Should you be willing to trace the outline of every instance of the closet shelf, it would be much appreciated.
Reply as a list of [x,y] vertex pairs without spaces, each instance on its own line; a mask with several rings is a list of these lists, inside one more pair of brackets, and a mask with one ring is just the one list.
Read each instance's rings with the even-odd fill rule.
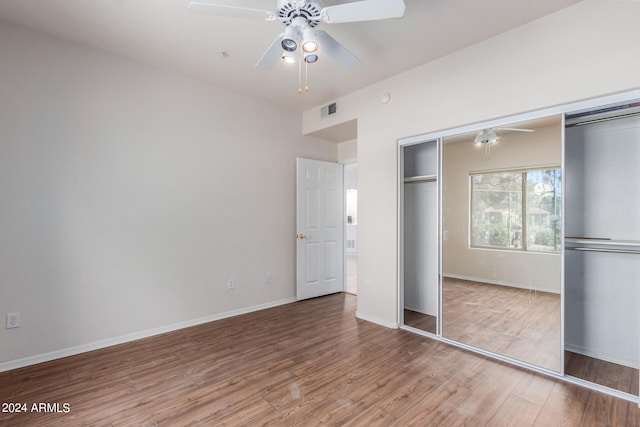
[[419,175],[421,176],[417,176],[405,177],[404,180],[405,183],[420,182],[429,181],[436,181],[437,179],[437,175]]

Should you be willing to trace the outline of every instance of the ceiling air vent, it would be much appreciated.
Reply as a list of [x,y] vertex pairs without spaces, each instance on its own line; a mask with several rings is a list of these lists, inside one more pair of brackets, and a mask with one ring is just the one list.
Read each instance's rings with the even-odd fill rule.
[[337,106],[336,101],[332,103],[321,107],[320,112],[321,118],[322,118],[333,115],[337,112]]

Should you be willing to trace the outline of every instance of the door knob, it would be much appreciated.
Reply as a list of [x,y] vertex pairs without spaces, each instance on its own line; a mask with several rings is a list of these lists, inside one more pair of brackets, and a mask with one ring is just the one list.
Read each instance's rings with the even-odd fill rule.
[[304,234],[300,233],[302,234],[297,234],[297,238],[302,239],[308,238],[308,236]]

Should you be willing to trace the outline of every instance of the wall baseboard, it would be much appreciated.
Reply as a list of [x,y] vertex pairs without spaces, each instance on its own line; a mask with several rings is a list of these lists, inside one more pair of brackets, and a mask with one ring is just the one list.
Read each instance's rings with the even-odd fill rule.
[[377,317],[368,315],[358,311],[356,311],[356,317],[359,319],[374,323],[385,327],[393,329],[398,329],[400,325],[396,322],[388,322],[384,320]]
[[108,347],[158,335],[218,320],[282,305],[295,302],[296,298],[288,298],[271,302],[224,312],[177,323],[121,336],[93,342],[81,345],[9,361],[0,363],[0,372],[7,371],[54,360]]
[[520,284],[494,280],[483,278],[479,278],[467,276],[452,274],[445,274],[444,277],[463,280],[472,281],[491,284],[496,285],[512,287],[516,288],[549,293],[560,294],[559,290],[537,286],[528,286]]

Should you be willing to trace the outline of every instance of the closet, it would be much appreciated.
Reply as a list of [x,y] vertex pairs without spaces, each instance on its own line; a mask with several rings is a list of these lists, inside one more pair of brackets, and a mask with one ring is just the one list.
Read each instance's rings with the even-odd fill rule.
[[428,332],[435,334],[437,330],[438,304],[438,184],[438,141],[434,140],[405,147],[403,151],[403,175],[402,190],[404,206],[404,227],[403,242],[404,264],[404,293],[404,324]]
[[632,102],[602,107],[594,110],[566,114],[565,147],[566,209],[565,224],[565,374],[638,396],[638,369],[640,357],[640,114],[640,103]]
[[[411,137],[399,140],[399,320],[401,327],[491,357],[634,401],[639,402],[640,330],[640,89]],[[516,177],[522,185],[511,186]]]

